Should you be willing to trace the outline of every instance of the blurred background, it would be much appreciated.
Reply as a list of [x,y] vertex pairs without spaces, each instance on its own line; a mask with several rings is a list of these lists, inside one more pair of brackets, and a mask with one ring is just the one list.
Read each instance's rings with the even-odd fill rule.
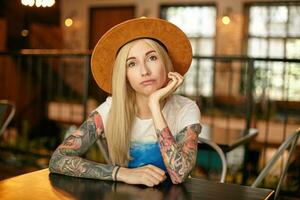
[[[178,89],[177,93],[188,97],[196,101],[202,113],[203,133],[212,139],[214,130],[222,134],[222,140],[227,141],[233,131],[256,129],[258,133],[251,141],[225,152],[229,167],[225,182],[250,185],[284,140],[300,127],[300,1],[215,0],[69,0],[0,0],[0,100],[7,100],[15,105],[16,111],[12,120],[0,136],[0,180],[47,167],[51,154],[67,134],[79,127],[88,114],[104,101],[108,95],[96,86],[90,71],[90,60],[91,52],[100,37],[111,27],[123,21],[142,16],[163,18],[179,26],[186,34],[191,42],[194,55],[192,65],[185,77],[184,84]],[[300,198],[300,144],[298,140],[282,189],[282,195],[289,199]],[[200,150],[197,165],[192,174],[197,177],[210,178],[220,170],[220,161],[208,152]],[[264,181],[264,187],[274,188],[282,171],[287,152],[285,152]],[[105,162],[96,145],[84,156],[95,161]]]

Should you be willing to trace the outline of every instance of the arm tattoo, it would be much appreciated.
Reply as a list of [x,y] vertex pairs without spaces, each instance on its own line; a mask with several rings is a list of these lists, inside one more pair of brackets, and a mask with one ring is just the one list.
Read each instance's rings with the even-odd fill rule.
[[196,162],[197,150],[198,136],[201,131],[201,124],[194,124],[186,127],[176,135],[176,138],[174,138],[170,131],[168,127],[167,127],[162,130],[157,130],[157,134],[160,146],[161,153],[165,164],[169,173],[173,183],[181,183],[187,177],[194,166]]
[[115,166],[97,163],[92,161],[86,160],[80,157],[83,154],[88,150],[90,146],[94,144],[99,137],[104,133],[104,128],[101,116],[97,112],[93,112],[89,117],[81,126],[81,127],[64,140],[62,144],[56,149],[51,158],[49,164],[49,168],[51,172],[73,176],[78,177],[92,178],[104,180],[112,180],[112,172]]

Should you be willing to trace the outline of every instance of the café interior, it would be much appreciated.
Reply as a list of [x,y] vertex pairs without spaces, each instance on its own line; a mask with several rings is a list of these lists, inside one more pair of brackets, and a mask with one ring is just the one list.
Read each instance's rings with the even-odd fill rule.
[[[16,176],[47,168],[52,153],[65,137],[78,128],[92,111],[105,101],[109,94],[99,88],[93,79],[90,69],[90,61],[92,50],[101,36],[113,26],[126,20],[139,17],[160,18],[172,22],[184,31],[191,43],[193,51],[192,64],[184,78],[184,82],[175,93],[188,97],[197,103],[201,112],[202,131],[199,137],[197,162],[191,173],[192,177],[218,182],[221,178],[224,183],[252,186],[261,174],[264,180],[259,183],[259,187],[277,190],[281,199],[300,199],[300,140],[298,140],[300,127],[300,1],[253,0],[114,0],[14,0],[0,2],[0,150],[0,182]],[[105,162],[96,143],[83,157],[98,162]],[[269,164],[267,171],[262,170]]]

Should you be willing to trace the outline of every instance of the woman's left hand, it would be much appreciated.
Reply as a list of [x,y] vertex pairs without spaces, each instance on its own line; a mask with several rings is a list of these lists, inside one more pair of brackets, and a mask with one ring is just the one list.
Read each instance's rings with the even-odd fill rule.
[[161,101],[165,99],[174,92],[175,92],[178,87],[182,84],[184,79],[183,78],[179,73],[175,72],[169,72],[168,75],[168,77],[170,80],[165,87],[162,88],[154,92],[150,95],[148,104],[149,104],[150,109],[154,106],[159,106]]

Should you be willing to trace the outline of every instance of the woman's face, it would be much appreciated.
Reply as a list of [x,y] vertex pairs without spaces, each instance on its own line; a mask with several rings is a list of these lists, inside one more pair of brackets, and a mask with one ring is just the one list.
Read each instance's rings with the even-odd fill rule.
[[167,79],[165,66],[164,66],[163,62],[156,51],[149,45],[145,41],[141,40],[137,40],[129,50],[128,56],[126,62],[127,79],[132,87],[136,92],[137,96],[138,95],[148,96],[165,85]]

